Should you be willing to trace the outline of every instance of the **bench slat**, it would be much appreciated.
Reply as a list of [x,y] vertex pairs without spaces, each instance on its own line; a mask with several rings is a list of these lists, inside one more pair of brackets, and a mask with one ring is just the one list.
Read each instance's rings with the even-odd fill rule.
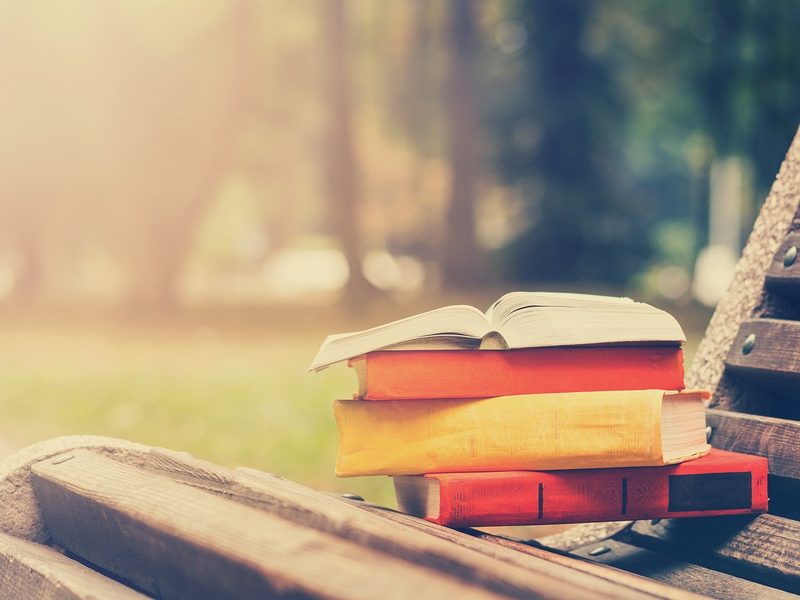
[[585,574],[591,576],[598,590],[605,590],[610,582],[616,589],[616,593],[622,595],[628,587],[653,597],[668,598],[674,600],[687,600],[698,597],[689,592],[671,587],[640,576],[586,561],[577,561],[565,552],[521,541],[493,535],[479,530],[465,529],[469,536],[465,536],[459,531],[439,526],[411,516],[378,507],[366,505],[362,508],[393,522],[404,524],[439,537],[459,547],[459,551],[473,546],[467,541],[471,539],[484,553],[524,564],[531,557],[568,568],[564,571],[571,574],[572,579],[580,578]]
[[769,461],[769,471],[771,475],[792,479],[800,479],[800,454],[797,450],[800,445],[800,422],[715,409],[707,409],[707,422],[712,428],[711,444],[718,448],[767,457]]
[[800,251],[800,233],[795,232],[787,235],[774,257],[767,271],[765,284],[768,288],[777,292],[797,297],[800,296],[800,255],[790,264],[787,265],[783,262],[787,252],[793,247]]
[[663,520],[654,524],[644,521],[636,522],[631,530],[632,542],[652,549],[665,552],[710,568],[721,570],[795,593],[800,592],[800,522],[763,513],[755,518],[749,516],[737,517]]
[[77,600],[96,600],[100,598],[112,600],[143,600],[147,597],[69,558],[49,547],[0,533],[0,594],[3,598]]
[[[435,597],[480,598],[501,596],[440,573],[389,557],[337,537],[291,523],[273,515],[84,451],[80,451],[36,464],[32,468],[32,485],[46,522],[55,542],[73,553],[160,598],[241,598],[319,596],[339,598],[405,598],[429,594]],[[578,588],[564,584],[559,591],[588,597]]]
[[605,540],[586,545],[571,552],[576,555],[604,565],[612,566],[663,582],[676,587],[706,596],[728,600],[749,600],[756,597],[762,600],[784,600],[797,599],[796,595],[731,575],[686,562],[671,556],[615,540]]
[[[800,326],[800,322],[767,318],[745,320],[741,325],[725,360],[726,368],[737,376],[750,380],[781,396],[784,400],[782,415],[796,417],[800,412]],[[748,338],[755,343],[748,345]]]
[[242,468],[231,471],[188,455],[154,448],[144,462],[143,468],[276,514],[284,518],[328,532],[416,563],[447,572],[465,581],[525,597],[543,594],[545,590],[558,589],[553,580],[566,581],[591,591],[591,595],[606,595],[617,597],[686,598],[682,592],[634,575],[610,571],[594,564],[580,563],[563,555],[486,535],[485,542],[470,535],[362,502],[356,502],[324,494],[280,477],[252,469]]
[[[80,556],[165,598],[214,597],[243,597],[292,592],[341,598],[432,596],[455,594],[462,596],[572,598],[613,597],[646,598],[675,596],[650,594],[563,566],[525,556],[528,569],[506,560],[450,546],[451,557],[466,556],[477,573],[470,578],[440,568],[437,563],[427,567],[403,559],[319,530],[315,506],[334,506],[331,515],[346,510],[367,517],[364,512],[342,500],[329,498],[289,483],[305,501],[307,521],[295,522],[223,497],[225,492],[214,494],[80,450],[32,466],[32,484],[43,515],[56,541]],[[204,471],[209,484],[237,478],[228,471],[214,466]],[[175,460],[165,462],[161,456],[155,461],[174,476],[179,470]],[[346,512],[339,528],[356,519]],[[383,521],[382,531],[395,531],[398,527]],[[413,528],[404,528],[400,541],[413,533]]]

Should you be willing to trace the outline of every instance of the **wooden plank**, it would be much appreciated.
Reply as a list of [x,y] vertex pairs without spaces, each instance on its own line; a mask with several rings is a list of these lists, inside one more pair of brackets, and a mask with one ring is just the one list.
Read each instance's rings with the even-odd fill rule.
[[631,525],[631,521],[614,521],[612,522],[589,523],[576,525],[556,534],[536,537],[536,542],[542,546],[567,552],[592,542],[613,537],[617,534]]
[[27,541],[0,533],[0,595],[4,598],[14,598],[30,600],[45,599],[72,600],[96,600],[100,598],[112,600],[145,600],[145,596],[69,558],[49,547]]
[[631,541],[635,544],[671,554],[692,562],[796,593],[800,592],[800,522],[767,514],[754,517],[738,517],[664,520],[654,523],[637,521],[631,530]]
[[[766,274],[765,284],[769,289],[779,293],[796,297],[800,297],[800,249],[800,233],[795,232],[787,235],[775,254]],[[792,261],[792,256],[796,257]]]
[[[416,526],[388,528],[381,518],[372,517],[368,524],[360,517],[371,517],[359,508],[348,505],[349,501],[309,503],[306,498],[318,498],[323,495],[292,482],[256,471],[252,472],[269,483],[258,485],[271,493],[263,493],[252,486],[253,477],[247,477],[247,487],[240,482],[247,474],[243,471],[232,471],[209,462],[196,459],[187,454],[105,438],[89,438],[72,436],[47,441],[30,448],[5,471],[0,468],[0,500],[6,488],[14,491],[9,498],[13,501],[0,503],[0,527],[8,522],[5,508],[9,508],[12,519],[17,514],[35,515],[31,526],[20,529],[23,534],[44,539],[50,536],[30,484],[31,464],[88,447],[94,452],[147,470],[252,506],[257,506],[296,521],[332,531],[341,536],[367,545],[384,543],[395,555],[423,564],[430,560],[430,568],[446,570],[467,582],[514,596],[541,596],[543,588],[574,594],[574,585],[600,596],[674,598],[680,591],[631,575],[618,581],[609,579],[608,570],[596,565],[585,575],[565,564],[551,563],[561,558],[538,549],[539,555],[529,557],[520,552],[494,544],[487,544],[456,531],[442,530],[459,537],[460,548],[428,531],[415,531]],[[559,579],[569,582],[566,592],[558,583]],[[4,472],[10,473],[11,477],[2,478]],[[427,523],[420,524],[443,530]]]
[[494,587],[500,580],[515,593],[534,595],[540,593],[536,585],[540,578],[566,581],[589,589],[594,596],[609,595],[620,598],[645,595],[662,598],[686,598],[685,593],[634,575],[614,571],[589,563],[580,563],[561,554],[477,532],[469,535],[363,502],[356,502],[320,493],[280,477],[251,469],[241,468],[234,472],[190,456],[160,449],[153,449],[142,467],[155,473],[162,473],[183,482],[314,527],[417,563],[448,572],[467,582]]
[[[494,535],[475,529],[455,530],[439,526],[414,517],[380,507],[363,505],[363,509],[390,521],[403,524],[438,537],[457,547],[459,551],[473,547],[469,540],[478,544],[477,548],[485,554],[524,564],[526,558],[532,557],[560,566],[567,567],[573,578],[579,578],[583,575],[590,575],[594,577],[599,590],[605,588],[602,583],[610,583],[617,588],[617,593],[621,594],[628,587],[652,596],[682,600],[698,597],[693,594],[617,569],[607,567],[586,561],[577,561],[565,552],[539,545],[534,541],[525,542]],[[466,538],[463,533],[469,534]]]
[[46,543],[50,537],[35,500],[30,482],[30,473],[31,465],[54,456],[81,448],[89,448],[130,464],[137,464],[150,451],[151,447],[112,438],[93,436],[64,436],[43,441],[24,448],[10,456],[0,459],[0,532],[31,541]]
[[767,457],[769,461],[769,471],[771,475],[792,479],[800,479],[800,455],[797,450],[800,445],[800,422],[714,409],[707,409],[707,421],[712,430],[711,442],[714,447]]
[[[489,569],[479,556],[488,556],[522,568],[524,581],[530,581],[531,575],[561,578],[591,587],[598,595],[607,593],[621,597],[630,596],[627,588],[656,597],[686,597],[677,590],[631,575],[613,573],[596,565],[578,563],[560,554],[477,532],[470,535],[434,525],[425,521],[366,503],[331,497],[275,475],[251,469],[241,468],[231,471],[185,454],[161,449],[152,449],[142,467],[155,473],[165,474],[184,483],[214,492],[300,523],[307,523],[315,527],[415,562],[421,562],[435,568],[448,571],[467,581],[479,582],[488,577],[503,577],[508,584],[524,585],[513,570],[502,573]],[[388,528],[386,520],[394,524]]]
[[[54,541],[69,551],[162,599],[296,597],[357,598],[406,598],[425,595],[437,597],[492,598],[502,597],[487,589],[469,585],[452,576],[408,563],[319,531],[303,527],[267,513],[84,451],[79,451],[34,465],[31,472],[34,492]],[[555,589],[559,596],[589,597],[586,591],[566,583]]]
[[781,396],[785,401],[781,404],[785,412],[777,416],[800,417],[800,322],[775,319],[750,319],[743,322],[725,360],[726,368],[738,377],[745,378]]
[[637,547],[623,542],[612,540],[605,540],[587,545],[573,551],[573,554],[604,565],[612,566],[663,582],[682,589],[706,596],[728,600],[748,600],[755,598],[766,600],[784,600],[797,599],[796,595],[731,575],[686,562],[668,555]]

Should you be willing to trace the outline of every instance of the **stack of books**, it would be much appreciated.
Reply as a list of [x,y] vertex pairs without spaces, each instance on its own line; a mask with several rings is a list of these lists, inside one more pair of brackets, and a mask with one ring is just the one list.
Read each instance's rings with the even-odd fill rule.
[[669,313],[629,299],[575,294],[514,292],[501,297],[485,314],[470,306],[450,306],[360,332],[328,336],[312,364],[313,371],[347,359],[359,378],[359,391],[355,398],[333,403],[340,441],[336,470],[338,476],[393,475],[399,507],[406,512],[449,526],[524,525],[748,513],[766,510],[766,459],[710,449],[706,441],[705,390],[684,390],[681,327]]

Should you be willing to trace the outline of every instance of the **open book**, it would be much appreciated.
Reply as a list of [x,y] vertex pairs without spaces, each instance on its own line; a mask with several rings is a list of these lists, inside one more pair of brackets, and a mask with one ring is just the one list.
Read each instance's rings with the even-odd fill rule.
[[649,305],[624,298],[568,293],[538,292],[512,292],[501,297],[484,313],[473,307],[465,305],[447,306],[363,331],[327,336],[309,370],[320,370],[332,364],[380,349],[422,349],[488,348],[493,349],[611,344],[681,344],[685,339],[682,328],[670,314]]

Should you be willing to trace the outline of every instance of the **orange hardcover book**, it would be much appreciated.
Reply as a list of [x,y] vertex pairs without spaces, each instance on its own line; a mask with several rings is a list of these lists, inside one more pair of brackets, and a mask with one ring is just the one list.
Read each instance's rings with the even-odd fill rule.
[[531,394],[613,390],[661,389],[668,390],[684,390],[683,352],[679,345],[652,345],[648,346],[600,346],[532,348],[512,350],[412,350],[378,351],[350,360],[359,380],[359,397],[368,400],[471,398]]
[[465,473],[449,473],[394,477],[399,506],[403,511],[443,525],[455,527],[527,525],[730,515],[764,512],[768,507],[767,476],[768,462],[766,458],[712,449],[706,456],[674,466],[553,471],[524,471]]

